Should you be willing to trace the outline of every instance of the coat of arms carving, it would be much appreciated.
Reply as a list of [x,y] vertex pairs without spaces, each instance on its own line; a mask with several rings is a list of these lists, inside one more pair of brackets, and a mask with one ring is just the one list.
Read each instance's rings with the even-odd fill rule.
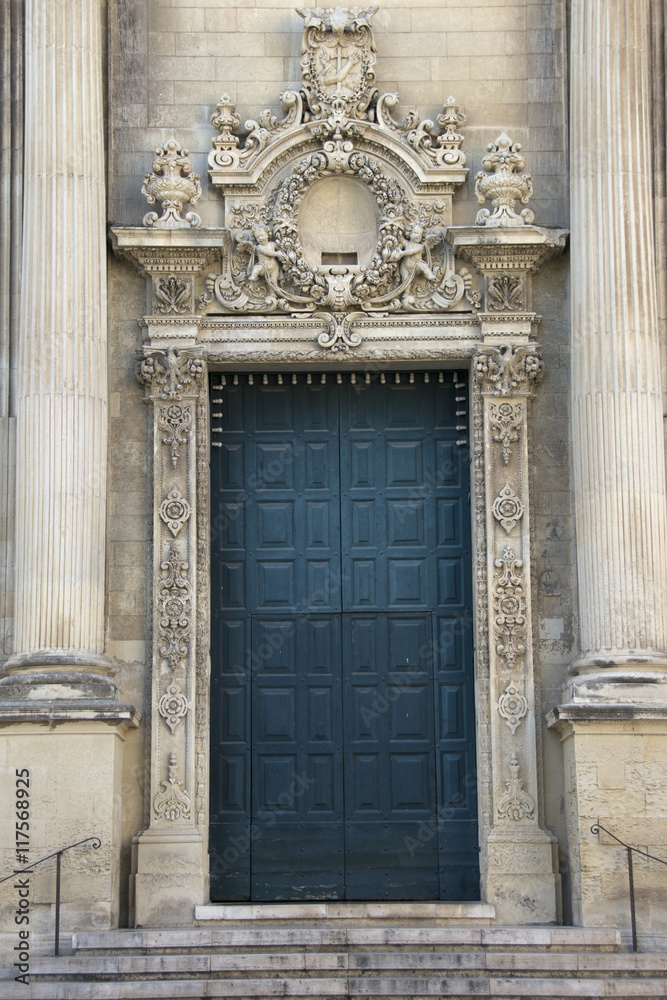
[[302,85],[312,117],[316,119],[326,118],[334,113],[357,119],[366,117],[366,111],[377,92],[375,86],[375,47],[371,28],[372,18],[378,9],[377,5],[367,7],[297,8],[297,13],[304,18],[305,26],[302,48]]

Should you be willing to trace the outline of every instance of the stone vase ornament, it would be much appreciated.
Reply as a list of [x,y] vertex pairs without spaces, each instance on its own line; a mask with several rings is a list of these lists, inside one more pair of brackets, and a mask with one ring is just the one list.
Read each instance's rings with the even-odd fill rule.
[[526,162],[520,151],[522,145],[513,142],[504,130],[495,142],[488,145],[488,153],[481,162],[486,172],[480,171],[476,176],[475,193],[479,203],[483,205],[487,199],[491,200],[493,207],[493,213],[484,207],[476,215],[476,225],[494,227],[522,226],[533,222],[534,216],[530,209],[525,209],[518,215],[514,210],[515,201],[519,200],[526,205],[533,192],[531,175],[523,172]]
[[180,148],[173,136],[163,147],[156,150],[156,158],[152,163],[152,174],[146,174],[142,188],[142,192],[151,206],[159,201],[164,213],[160,216],[155,212],[148,212],[142,220],[145,227],[160,229],[194,228],[201,226],[201,218],[196,212],[188,212],[183,218],[182,213],[184,206],[189,202],[194,206],[202,194],[199,174],[193,173],[193,166],[188,157],[188,151]]

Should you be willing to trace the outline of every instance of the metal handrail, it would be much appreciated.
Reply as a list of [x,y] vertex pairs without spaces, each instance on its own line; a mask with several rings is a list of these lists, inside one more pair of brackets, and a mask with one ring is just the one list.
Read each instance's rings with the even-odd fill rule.
[[667,860],[662,859],[640,849],[627,844],[598,822],[591,826],[591,831],[594,835],[598,835],[601,829],[626,849],[627,855],[630,899],[630,908],[633,951],[637,953],[637,940],[634,883],[634,878],[632,854],[637,853],[667,866]]
[[36,861],[24,868],[15,870],[10,875],[0,879],[0,884],[14,878],[18,875],[27,872],[31,872],[38,865],[54,857],[57,859],[56,868],[56,893],[55,916],[55,948],[54,952],[55,956],[59,956],[60,918],[60,894],[61,872],[61,857],[64,852],[93,840],[93,848],[97,849],[101,847],[101,839],[95,836],[89,837],[63,848],[58,851]]

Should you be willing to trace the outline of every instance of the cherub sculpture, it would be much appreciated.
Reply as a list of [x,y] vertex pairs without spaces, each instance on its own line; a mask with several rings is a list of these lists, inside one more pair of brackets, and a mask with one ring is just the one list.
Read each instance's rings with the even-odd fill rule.
[[265,226],[257,226],[251,231],[254,240],[253,253],[248,268],[248,280],[253,282],[262,276],[273,289],[279,285],[280,273],[280,253],[275,244],[270,238],[270,232]]
[[402,286],[408,287],[416,277],[423,277],[429,281],[435,281],[436,277],[429,264],[431,247],[439,241],[440,237],[436,232],[425,235],[424,225],[416,222],[408,231],[401,248],[397,248],[392,255],[392,260],[399,263],[399,272]]

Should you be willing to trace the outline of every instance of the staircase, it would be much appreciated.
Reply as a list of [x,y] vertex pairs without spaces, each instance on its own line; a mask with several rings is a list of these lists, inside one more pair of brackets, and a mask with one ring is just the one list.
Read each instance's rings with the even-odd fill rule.
[[78,933],[73,936],[73,955],[56,958],[32,958],[29,988],[8,978],[0,981],[1,1000],[132,1000],[233,997],[241,998],[306,997],[312,1000],[339,998],[414,1000],[421,997],[494,998],[612,998],[667,997],[667,956],[663,954],[630,954],[623,950],[617,930],[558,927],[483,926],[432,919],[288,919],[228,919],[188,929],[130,930]]

